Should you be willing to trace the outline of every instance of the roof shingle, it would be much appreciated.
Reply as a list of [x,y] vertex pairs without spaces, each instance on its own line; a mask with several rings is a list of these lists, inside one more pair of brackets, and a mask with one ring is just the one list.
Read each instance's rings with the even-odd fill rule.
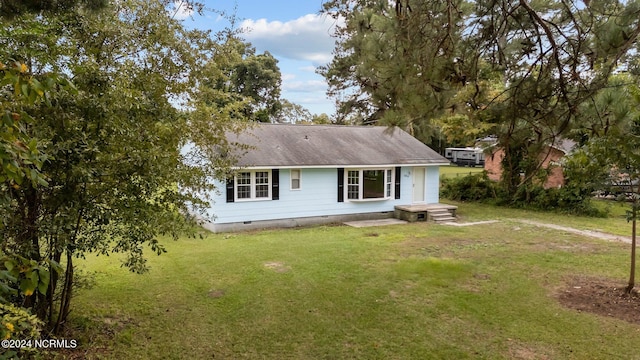
[[427,146],[401,129],[378,126],[299,125],[283,124],[258,124],[237,135],[229,134],[227,140],[250,146],[249,150],[239,157],[238,167],[298,167],[327,166],[356,166],[448,164],[449,161]]

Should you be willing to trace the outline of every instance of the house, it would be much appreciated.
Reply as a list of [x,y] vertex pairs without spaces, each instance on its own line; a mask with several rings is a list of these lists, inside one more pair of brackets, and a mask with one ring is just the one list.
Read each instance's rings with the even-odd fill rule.
[[[567,139],[557,140],[553,145],[546,146],[545,150],[542,154],[542,168],[550,170],[544,186],[545,189],[562,187],[564,184],[564,176],[560,162],[562,158],[571,152],[576,145],[574,141]],[[485,157],[485,163],[484,168],[487,172],[490,179],[495,181],[499,181],[502,175],[502,167],[501,163],[504,156],[504,151],[497,146],[491,155]]]
[[205,224],[205,228],[216,232],[271,227],[290,227],[329,222],[393,217],[397,206],[439,204],[439,166],[448,165],[449,161],[404,131],[398,128],[358,126],[269,124],[258,124],[237,135],[228,135],[228,140],[245,145],[249,149],[239,155],[238,169],[234,177],[226,182],[217,181],[218,192],[212,194],[213,204],[208,214],[214,221]]

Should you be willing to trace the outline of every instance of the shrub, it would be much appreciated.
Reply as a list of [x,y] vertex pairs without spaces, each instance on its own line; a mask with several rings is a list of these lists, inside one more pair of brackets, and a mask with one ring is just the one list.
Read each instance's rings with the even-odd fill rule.
[[570,183],[565,186],[560,188],[553,188],[545,189],[538,185],[531,186],[528,190],[529,194],[527,199],[516,199],[515,204],[524,207],[545,210],[553,210],[572,214],[599,217],[607,217],[606,211],[598,209],[593,205],[591,192],[587,189],[579,187]]
[[489,199],[495,199],[497,196],[497,188],[496,183],[489,179],[485,170],[483,172],[462,177],[450,178],[443,178],[441,184],[441,193],[443,197],[453,200],[464,201],[481,201]]
[[[36,316],[31,314],[28,309],[15,306],[11,304],[4,304],[0,303],[0,334],[1,340],[35,340],[40,338],[40,330],[43,324]],[[27,353],[33,354],[38,351],[33,347],[26,347],[19,349],[11,349],[3,347],[0,351],[0,359],[9,359],[26,357]]]
[[441,183],[441,195],[445,198],[458,201],[467,201],[490,202],[505,206],[551,211],[557,211],[567,213],[582,215],[603,217],[607,216],[606,212],[595,207],[592,202],[591,189],[571,182],[561,188],[554,188],[544,189],[541,185],[531,184],[520,186],[513,196],[507,196],[506,192],[502,191],[498,183],[489,179],[486,172],[455,178],[442,178]]

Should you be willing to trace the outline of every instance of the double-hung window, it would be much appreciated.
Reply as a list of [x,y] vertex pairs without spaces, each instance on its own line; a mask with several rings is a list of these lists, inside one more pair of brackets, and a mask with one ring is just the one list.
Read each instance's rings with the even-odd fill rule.
[[270,191],[271,187],[271,171],[245,171],[237,174],[235,181],[236,186],[235,189],[236,198],[238,201],[247,200],[255,200],[270,199],[271,197]]
[[393,178],[392,169],[360,169],[356,170],[347,170],[347,199],[352,200],[365,200],[386,199],[391,198],[393,189],[392,184]]
[[291,182],[290,187],[291,190],[300,190],[301,188],[301,170],[299,169],[291,169],[290,172],[290,178]]

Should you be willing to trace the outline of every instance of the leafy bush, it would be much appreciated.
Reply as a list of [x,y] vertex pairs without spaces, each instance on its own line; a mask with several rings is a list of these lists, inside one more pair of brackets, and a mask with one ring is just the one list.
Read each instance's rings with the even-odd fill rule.
[[441,193],[443,197],[453,200],[464,201],[481,201],[489,199],[495,199],[497,196],[497,188],[496,183],[489,179],[486,171],[483,172],[462,177],[450,178],[443,178],[441,181]]
[[[40,331],[42,323],[36,316],[31,314],[28,309],[17,307],[11,304],[4,304],[0,303],[0,334],[1,340],[35,340],[40,338]],[[3,347],[0,351],[0,359],[24,358],[28,352],[32,354],[38,351],[33,347],[26,347],[18,349],[11,349]]]
[[521,186],[512,197],[507,196],[505,191],[501,189],[498,183],[489,179],[486,172],[455,178],[442,178],[441,183],[441,195],[445,198],[458,201],[492,202],[504,206],[552,211],[591,216],[606,217],[606,212],[595,207],[592,202],[591,188],[579,183],[568,182],[564,187],[544,189],[541,185],[531,184]]
[[524,208],[528,208],[549,211],[557,211],[565,213],[598,217],[606,217],[607,213],[603,210],[597,208],[593,205],[591,191],[588,189],[570,183],[560,188],[551,188],[545,189],[539,185],[522,186],[512,199],[501,199],[501,201],[509,205]]

